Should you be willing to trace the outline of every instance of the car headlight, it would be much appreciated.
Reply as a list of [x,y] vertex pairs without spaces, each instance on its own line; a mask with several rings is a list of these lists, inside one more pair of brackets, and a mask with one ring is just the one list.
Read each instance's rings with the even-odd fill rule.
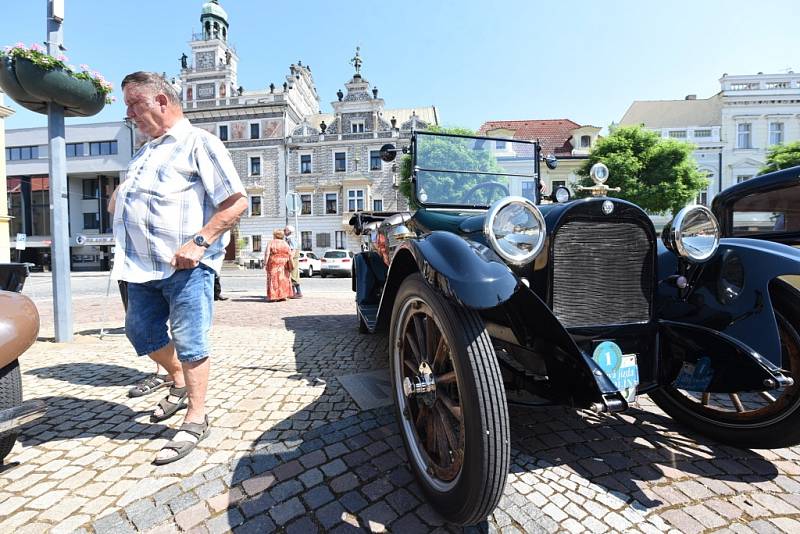
[[711,211],[706,207],[697,205],[683,208],[664,229],[663,236],[664,244],[671,250],[680,256],[693,262],[704,262],[710,259],[715,253],[719,245],[720,233],[719,223]]
[[499,200],[492,205],[487,214],[484,224],[484,232],[491,246],[499,256],[508,262],[515,265],[523,265],[533,260],[541,251],[544,245],[545,237],[545,220],[536,205],[527,198],[514,196],[510,196]]

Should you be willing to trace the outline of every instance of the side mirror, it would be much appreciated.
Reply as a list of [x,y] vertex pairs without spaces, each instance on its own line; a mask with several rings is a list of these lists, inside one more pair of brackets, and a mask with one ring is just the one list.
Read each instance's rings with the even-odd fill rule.
[[558,161],[556,157],[552,154],[548,154],[544,159],[546,165],[548,169],[553,170],[557,168]]

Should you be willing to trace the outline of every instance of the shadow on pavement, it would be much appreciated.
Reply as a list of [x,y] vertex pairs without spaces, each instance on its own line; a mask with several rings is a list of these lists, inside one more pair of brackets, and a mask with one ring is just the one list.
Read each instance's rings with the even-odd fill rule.
[[598,415],[562,407],[532,408],[512,407],[510,414],[512,425],[512,445],[522,458],[512,468],[512,472],[522,473],[529,469],[566,465],[582,477],[617,494],[627,501],[635,501],[648,509],[666,504],[644,483],[669,482],[674,478],[700,477],[706,485],[717,481],[756,483],[770,480],[778,476],[777,468],[755,451],[726,446],[692,432],[666,416],[636,408],[617,415]]
[[40,367],[26,371],[25,374],[35,376],[39,378],[46,378],[60,380],[74,384],[97,386],[118,386],[133,385],[139,383],[152,373],[145,373],[135,369],[114,364],[100,363],[76,362],[78,363],[57,364],[52,366]]
[[406,464],[406,458],[391,407],[360,411],[339,382],[337,377],[386,367],[385,353],[386,337],[381,335],[366,336],[358,333],[356,317],[352,314],[283,317],[285,328],[294,334],[292,365],[276,364],[248,367],[293,374],[284,378],[317,388],[316,400],[275,425],[253,442],[254,451],[232,464],[231,495],[239,495],[241,499],[232,499],[228,507],[228,524],[232,528],[244,523],[255,531],[270,531],[277,527],[286,527],[288,531],[303,532],[376,529],[383,525],[396,532],[423,532],[443,524],[442,519],[421,500],[421,492]]
[[[315,400],[273,426],[251,443],[254,450],[232,464],[228,525],[233,528],[246,523],[244,530],[269,531],[278,528],[301,532],[387,528],[394,532],[425,532],[443,526],[451,532],[490,530],[487,522],[468,530],[447,525],[427,503],[409,468],[392,406],[359,411],[336,377],[386,367],[386,335],[359,335],[355,315],[284,317],[284,326],[294,334],[292,365],[248,366],[269,371],[292,373],[286,379],[324,388]],[[641,409],[632,409],[621,415],[597,415],[561,407],[531,408],[511,407],[512,463],[510,473],[539,475],[535,483],[549,484],[541,475],[546,469],[564,465],[594,485],[597,491],[609,493],[640,510],[663,505],[659,495],[649,489],[655,482],[668,487],[673,478],[703,477],[704,482],[722,480],[749,483],[774,479],[779,471],[756,452],[720,445],[689,432],[667,417]],[[515,510],[514,522],[525,531],[541,531],[543,524],[554,525],[527,497],[508,484],[499,507]]]
[[97,436],[104,436],[115,440],[136,439],[152,439],[166,430],[173,430],[163,424],[153,424],[145,419],[145,423],[138,422],[134,419],[150,412],[150,410],[142,412],[133,411],[127,405],[96,399],[84,399],[65,396],[39,397],[47,406],[47,412],[45,416],[28,426],[24,427],[18,439],[26,447],[48,442],[78,438],[91,438]]

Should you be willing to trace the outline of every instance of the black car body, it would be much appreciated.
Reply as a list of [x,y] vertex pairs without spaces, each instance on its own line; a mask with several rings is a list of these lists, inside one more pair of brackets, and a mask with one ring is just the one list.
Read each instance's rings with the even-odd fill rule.
[[[625,410],[638,394],[649,393],[670,414],[690,424],[703,419],[692,413],[708,408],[707,399],[720,394],[741,405],[744,394],[783,398],[781,392],[793,389],[795,369],[787,366],[770,297],[770,283],[779,276],[800,273],[800,251],[777,243],[744,239],[719,239],[718,224],[709,210],[699,207],[684,209],[664,231],[663,244],[646,213],[634,204],[606,196],[605,175],[596,174],[595,197],[542,205],[539,180],[540,145],[507,140],[512,157],[491,152],[493,139],[418,132],[412,137],[413,199],[420,206],[414,213],[357,214],[352,221],[356,233],[367,236],[368,248],[356,257],[354,283],[361,332],[389,329],[389,357],[399,422],[415,475],[437,510],[452,521],[469,525],[484,518],[499,500],[508,466],[509,445],[507,403],[559,403],[606,413]],[[740,428],[740,422],[724,420],[718,438],[741,445],[770,447],[800,440],[797,432],[770,437],[775,427],[751,432]],[[512,194],[521,189],[528,198]]]

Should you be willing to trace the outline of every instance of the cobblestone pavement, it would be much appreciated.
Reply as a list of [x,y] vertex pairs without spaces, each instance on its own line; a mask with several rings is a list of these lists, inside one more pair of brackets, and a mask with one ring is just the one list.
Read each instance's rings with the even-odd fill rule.
[[[455,532],[424,502],[409,470],[391,408],[360,411],[336,377],[385,366],[385,337],[358,335],[351,293],[308,295],[302,300],[267,305],[255,294],[238,296],[218,305],[212,335],[215,348],[209,402],[212,433],[190,456],[172,465],[157,467],[150,463],[156,451],[173,435],[180,418],[150,425],[149,412],[159,397],[126,398],[127,389],[153,370],[147,359],[136,359],[124,336],[98,336],[99,329],[122,325],[122,309],[116,301],[89,297],[76,301],[75,320],[80,333],[72,344],[52,344],[52,314],[47,304],[40,307],[43,319],[42,339],[22,360],[25,399],[44,398],[50,407],[47,417],[25,428],[8,460],[21,464],[0,474],[0,532],[45,532],[122,533],[138,531],[215,533],[348,531]],[[800,532],[800,447],[773,451],[738,450],[684,432],[644,397],[637,408],[613,417],[560,408],[512,409],[512,464],[505,493],[495,513],[478,529],[508,532]]]

